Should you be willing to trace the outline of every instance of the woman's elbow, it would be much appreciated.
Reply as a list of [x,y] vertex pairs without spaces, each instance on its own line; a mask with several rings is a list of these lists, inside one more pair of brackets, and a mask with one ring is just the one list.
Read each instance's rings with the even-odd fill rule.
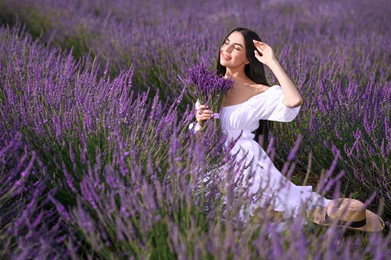
[[289,100],[285,100],[284,104],[288,107],[292,108],[300,106],[303,104],[303,100],[302,97],[298,97],[298,98],[291,99]]
[[303,100],[301,96],[300,95],[300,99],[299,97],[295,106],[296,107],[301,106],[303,104]]

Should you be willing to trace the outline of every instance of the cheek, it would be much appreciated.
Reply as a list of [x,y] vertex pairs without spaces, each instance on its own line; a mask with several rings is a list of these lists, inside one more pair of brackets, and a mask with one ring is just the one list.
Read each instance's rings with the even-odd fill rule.
[[222,53],[226,51],[227,47],[223,45],[223,46],[220,47],[220,52]]
[[235,60],[242,61],[246,60],[246,56],[245,53],[239,52],[241,53],[237,53],[234,55],[235,59]]

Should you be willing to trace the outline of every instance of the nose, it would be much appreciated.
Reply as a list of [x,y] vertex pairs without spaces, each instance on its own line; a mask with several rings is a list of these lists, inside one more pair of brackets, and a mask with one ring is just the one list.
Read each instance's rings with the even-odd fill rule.
[[230,45],[224,45],[224,47],[223,45],[221,49],[222,51],[223,52],[231,53],[233,48],[232,49]]

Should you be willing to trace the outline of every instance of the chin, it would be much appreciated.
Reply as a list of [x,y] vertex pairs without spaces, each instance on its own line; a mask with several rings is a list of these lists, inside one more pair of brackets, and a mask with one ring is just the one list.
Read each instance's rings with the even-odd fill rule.
[[227,67],[227,61],[225,61],[225,60],[220,58],[220,65]]

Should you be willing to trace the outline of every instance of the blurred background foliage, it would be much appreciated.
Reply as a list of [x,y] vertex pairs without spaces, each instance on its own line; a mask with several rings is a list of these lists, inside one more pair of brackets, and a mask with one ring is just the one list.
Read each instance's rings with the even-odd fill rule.
[[[183,147],[174,153],[184,158],[192,144],[187,143],[191,138],[185,130],[192,117],[193,98],[179,81],[178,75],[182,75],[185,68],[204,57],[213,68],[223,37],[234,27],[247,27],[259,33],[262,39],[272,46],[279,60],[304,97],[304,103],[297,119],[289,124],[275,123],[272,131],[273,147],[270,152],[279,168],[283,168],[293,146],[299,135],[303,138],[292,162],[296,166],[291,178],[297,184],[308,182],[316,188],[333,163],[333,177],[344,171],[339,188],[342,196],[363,200],[374,198],[369,207],[375,211],[383,208],[382,215],[388,224],[391,218],[391,164],[390,159],[391,141],[391,63],[389,19],[391,8],[386,0],[300,1],[281,0],[228,2],[222,1],[191,1],[157,0],[135,1],[115,0],[108,1],[0,0],[1,47],[0,62],[1,84],[0,97],[2,174],[21,174],[23,166],[45,172],[50,180],[36,190],[44,194],[55,189],[50,200],[39,199],[39,211],[32,210],[34,216],[53,214],[50,208],[60,204],[78,206],[72,213],[75,219],[85,213],[74,191],[84,197],[80,184],[103,179],[109,167],[122,171],[149,168],[148,172],[163,181],[174,165],[185,168],[190,159],[178,162],[172,151],[178,141]],[[90,234],[73,232],[71,238],[67,237],[68,245],[78,241],[93,248],[105,248],[94,255],[109,257],[111,248],[88,241]],[[29,200],[11,199],[6,190],[14,190],[14,182],[8,178],[2,196],[6,210],[11,208],[12,200],[24,201],[18,207],[21,211]],[[153,246],[162,234],[149,226],[150,236],[130,249],[136,256],[141,244]],[[166,233],[171,222],[165,220],[161,232]],[[166,247],[166,257],[179,250]],[[95,219],[104,214],[88,209]],[[269,83],[276,83],[272,74],[268,71]],[[192,228],[194,223],[190,219],[187,226],[181,228]],[[329,189],[325,194],[331,197],[335,189]],[[2,223],[14,223],[11,216]],[[133,154],[129,159],[124,159],[123,154]],[[91,175],[87,181],[83,177],[87,172]],[[204,150],[212,155],[218,151]],[[34,185],[34,179],[24,185]],[[58,230],[49,230],[55,235]],[[168,154],[174,156],[167,161]],[[56,225],[66,225],[60,221]]]

